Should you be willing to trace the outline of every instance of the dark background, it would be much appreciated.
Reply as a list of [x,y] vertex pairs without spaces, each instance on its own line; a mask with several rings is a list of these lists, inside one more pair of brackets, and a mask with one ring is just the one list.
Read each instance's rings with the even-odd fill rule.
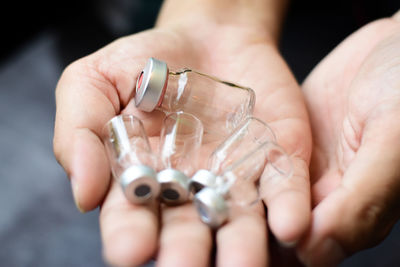
[[[39,1],[16,1],[3,3],[0,12],[1,38],[0,63],[0,266],[105,266],[102,260],[98,224],[98,210],[81,216],[74,206],[69,184],[65,174],[55,161],[52,152],[52,139],[55,107],[54,100],[54,89],[63,69],[74,60],[98,49],[118,37],[152,27],[161,2],[156,0],[138,1],[127,0]],[[289,11],[282,36],[281,51],[300,83],[314,66],[345,37],[360,27],[375,19],[392,15],[400,6],[399,1],[384,0],[378,1],[345,0],[331,1],[294,0]],[[345,261],[341,266],[400,266],[400,226],[398,222],[388,238],[379,246],[359,253]]]

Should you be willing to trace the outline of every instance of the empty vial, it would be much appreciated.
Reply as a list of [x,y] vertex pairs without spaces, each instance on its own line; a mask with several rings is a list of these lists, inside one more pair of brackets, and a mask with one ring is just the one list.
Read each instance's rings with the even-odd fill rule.
[[170,71],[166,63],[156,59],[150,58],[138,78],[136,86],[135,103],[138,109],[149,112],[158,109],[168,112],[172,112],[183,111],[192,114],[202,121],[204,128],[204,141],[208,142],[213,141],[217,141],[228,136],[231,131],[236,128],[239,123],[252,114],[255,102],[255,94],[252,89],[221,80],[215,77],[201,73],[197,71],[185,68],[177,71]]
[[119,115],[107,122],[104,128],[104,141],[113,176],[118,180],[127,199],[134,204],[142,204],[150,202],[158,197],[160,190],[160,186],[157,181],[155,167],[157,163],[155,155],[152,153],[147,136],[145,132],[141,121],[137,118],[131,115]]
[[181,204],[187,201],[189,196],[188,186],[189,178],[194,173],[197,168],[199,152],[202,143],[203,127],[201,121],[191,114],[181,112],[172,113],[165,117],[160,135],[159,156],[163,170],[157,174],[157,178],[161,186],[161,200],[168,205],[176,205]]
[[[249,118],[239,127],[215,150],[210,159],[210,170],[201,170],[195,174],[191,183],[195,182],[197,187],[202,189],[195,194],[194,203],[203,222],[214,228],[219,226],[228,219],[230,207],[235,206],[246,207],[258,202],[261,196],[259,189],[259,183],[260,179],[269,179],[273,177],[286,178],[292,176],[292,167],[290,158],[280,146],[275,143],[275,138],[272,132],[266,124],[255,118]],[[215,177],[210,180],[210,176]]]
[[271,128],[261,120],[254,117],[249,117],[241,123],[221,144],[219,144],[211,154],[208,160],[208,164],[207,169],[202,169],[196,172],[190,181],[190,189],[194,194],[206,186],[212,186],[215,182],[215,178],[224,171],[226,167],[239,160],[250,151],[255,149],[260,144],[267,142],[275,142],[276,140],[275,136]]

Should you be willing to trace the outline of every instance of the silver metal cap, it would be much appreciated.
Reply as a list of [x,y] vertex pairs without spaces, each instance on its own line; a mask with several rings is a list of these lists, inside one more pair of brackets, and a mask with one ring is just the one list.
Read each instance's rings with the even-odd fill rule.
[[193,175],[189,183],[189,191],[195,194],[205,187],[210,187],[214,186],[216,181],[216,177],[213,173],[208,170],[204,169],[200,169]]
[[201,220],[211,228],[217,228],[223,224],[227,220],[228,216],[228,207],[224,198],[213,188],[205,187],[195,195],[194,200],[194,204],[200,216]]
[[120,177],[120,184],[126,197],[131,203],[138,204],[142,204],[147,203],[156,198],[157,198],[160,192],[160,185],[157,180],[156,176],[156,172],[151,168],[147,166],[143,165],[135,165],[137,166],[132,166],[125,170]]
[[139,76],[136,85],[135,104],[137,108],[144,111],[149,112],[153,111],[162,100],[166,88],[168,76],[168,68],[166,63],[158,60],[154,58],[150,58],[147,62],[145,67]]
[[189,197],[188,182],[189,178],[183,173],[177,170],[173,169],[165,169],[157,174],[157,179],[161,186],[161,193],[160,197],[163,202],[168,205],[178,205],[183,203],[187,201]]

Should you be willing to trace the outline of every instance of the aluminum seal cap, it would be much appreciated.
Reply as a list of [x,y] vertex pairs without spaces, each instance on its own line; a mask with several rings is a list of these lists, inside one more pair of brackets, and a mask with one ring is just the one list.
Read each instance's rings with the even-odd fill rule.
[[161,186],[161,199],[165,204],[170,205],[177,205],[182,204],[188,200],[189,196],[188,186],[188,182],[189,178],[183,173],[177,170],[173,169],[165,169],[157,174],[157,179]]
[[212,187],[214,186],[216,181],[216,177],[213,173],[208,170],[204,169],[201,169],[196,172],[192,177],[189,183],[189,190],[194,194],[198,193],[199,191],[205,187]]
[[138,204],[142,204],[147,203],[156,198],[157,198],[160,192],[160,185],[157,181],[156,176],[156,172],[151,168],[147,166],[143,165],[136,165],[130,167],[124,171],[120,177],[120,184],[126,197],[131,203]]
[[202,221],[210,227],[214,229],[219,227],[227,220],[228,216],[228,207],[226,202],[224,198],[213,188],[205,187],[195,195],[194,200],[194,204],[199,214]]
[[168,76],[168,68],[166,63],[162,61],[158,60],[154,58],[150,58],[147,62],[144,69],[139,76],[136,85],[135,103],[136,107],[143,111],[150,112],[154,110],[159,104],[161,102],[166,89],[167,82]]

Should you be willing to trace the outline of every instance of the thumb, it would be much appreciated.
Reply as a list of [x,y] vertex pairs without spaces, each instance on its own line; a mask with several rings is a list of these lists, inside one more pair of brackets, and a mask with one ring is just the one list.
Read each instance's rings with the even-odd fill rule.
[[398,20],[396,21],[400,21],[400,9],[393,15],[393,19]]
[[310,266],[335,266],[347,256],[357,251],[374,245],[386,236],[398,218],[400,213],[399,195],[400,191],[400,170],[399,166],[400,156],[398,134],[393,133],[390,138],[387,134],[384,141],[375,139],[375,142],[364,143],[357,152],[356,156],[345,172],[340,186],[323,200],[313,211],[312,227],[306,237],[299,246],[298,253],[303,262]]

